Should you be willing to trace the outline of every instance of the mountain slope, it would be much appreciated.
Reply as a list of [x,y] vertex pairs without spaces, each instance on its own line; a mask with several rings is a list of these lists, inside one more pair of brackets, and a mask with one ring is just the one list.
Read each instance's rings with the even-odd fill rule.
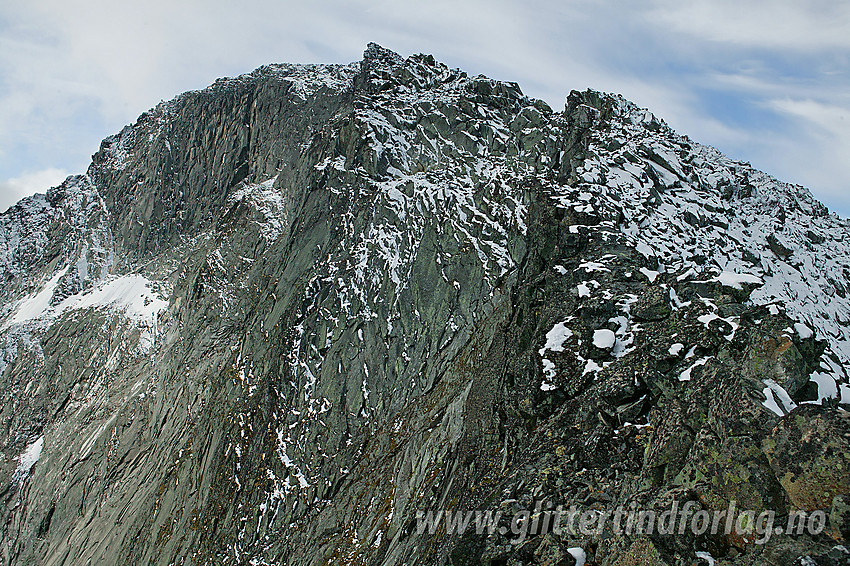
[[760,546],[745,534],[630,536],[605,532],[574,536],[538,535],[514,544],[511,537],[417,533],[417,512],[441,509],[533,509],[538,501],[606,511],[632,502],[653,510],[673,498],[720,510],[734,500],[742,509],[827,511],[831,536],[841,538],[850,483],[848,458],[850,226],[818,204],[804,188],[784,184],[672,132],[662,121],[615,95],[573,92],[562,113],[524,95],[516,84],[469,76],[421,54],[405,59],[372,43],[361,62],[345,66],[271,65],[161,104],[103,143],[87,172],[0,214],[0,264],[5,274],[3,317],[0,555],[3,563],[80,564],[304,564],[573,563],[575,547],[602,564],[639,559],[691,564],[702,550],[740,565],[826,554],[834,544],[829,534],[778,535]]

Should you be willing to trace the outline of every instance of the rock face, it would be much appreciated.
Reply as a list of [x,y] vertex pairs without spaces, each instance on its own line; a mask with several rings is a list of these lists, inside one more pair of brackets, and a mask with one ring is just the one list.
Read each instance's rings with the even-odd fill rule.
[[[578,564],[694,564],[708,556],[724,564],[832,563],[846,555],[835,542],[847,534],[850,328],[850,223],[830,214],[801,187],[788,185],[678,135],[653,115],[614,95],[572,92],[562,113],[524,95],[516,84],[465,75],[421,54],[406,58],[371,44],[361,62],[348,65],[271,65],[161,104],[103,143],[87,172],[0,214],[0,268],[4,276],[0,366],[0,564]],[[419,512],[481,510],[532,513],[540,503],[607,512],[631,505],[662,511],[671,501],[690,502],[694,511],[737,508],[785,515],[821,509],[834,522],[821,533],[781,533],[758,545],[750,533],[622,534],[609,525],[586,533],[532,532],[521,541],[511,532],[450,534],[419,529]]]

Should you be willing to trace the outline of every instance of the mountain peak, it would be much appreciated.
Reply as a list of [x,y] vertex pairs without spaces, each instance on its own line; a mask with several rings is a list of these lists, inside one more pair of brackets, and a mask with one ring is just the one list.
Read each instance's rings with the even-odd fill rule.
[[374,42],[369,42],[364,52],[363,57],[364,62],[370,65],[378,65],[395,66],[401,64],[404,60],[402,56],[397,53],[382,46]]
[[[736,503],[751,516],[805,509],[834,517],[830,537],[847,536],[850,428],[850,225],[829,215],[808,193],[676,133],[658,118],[619,95],[573,91],[561,113],[523,94],[518,85],[450,69],[427,54],[406,57],[370,43],[362,61],[346,65],[271,65],[165,102],[103,143],[87,172],[0,215],[0,563],[153,564],[320,564],[573,563],[569,555],[599,563],[693,564],[707,548],[726,565],[743,566],[770,556],[784,564],[823,562],[832,540],[812,532],[777,536],[754,548],[747,533],[683,533],[637,538],[593,523],[592,533],[558,533],[530,527],[518,543],[515,518],[544,517],[548,509],[578,507],[608,517],[639,502],[654,514],[687,500],[695,517]],[[447,510],[491,510],[505,515],[492,533],[426,532],[418,518]]]

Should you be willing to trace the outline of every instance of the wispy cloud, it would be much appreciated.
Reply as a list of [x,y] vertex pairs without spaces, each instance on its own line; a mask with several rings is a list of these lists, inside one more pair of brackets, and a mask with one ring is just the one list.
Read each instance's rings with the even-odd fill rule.
[[799,135],[798,142],[784,154],[790,158],[783,171],[790,177],[798,176],[797,171],[805,172],[807,180],[818,187],[821,199],[833,208],[847,206],[848,193],[850,193],[850,162],[846,159],[850,152],[850,107],[830,105],[811,99],[799,99],[784,98],[770,100],[766,103],[778,112],[785,115],[797,124]]
[[801,51],[810,52],[828,49],[850,49],[850,35],[847,30],[850,19],[850,4],[831,0],[773,0],[768,3],[757,0],[692,0],[688,2],[673,0],[662,0],[655,3],[654,8],[648,13],[662,25],[690,36],[734,46],[754,47],[782,51]]
[[[685,3],[666,0],[595,2],[588,0],[511,2],[507,0],[436,0],[428,3],[394,0],[305,2],[249,0],[237,5],[221,0],[150,1],[143,3],[116,3],[105,0],[46,0],[0,4],[0,180],[51,167],[82,171],[103,137],[116,131],[160,100],[273,61],[310,62],[347,62],[358,59],[367,41],[376,41],[402,53],[428,52],[452,66],[520,83],[526,93],[544,99],[559,110],[570,89],[592,88],[617,92],[652,110],[682,132],[775,174],[808,185],[833,208],[850,216],[850,197],[839,190],[848,172],[843,164],[846,138],[839,130],[841,122],[818,121],[825,115],[801,103],[808,101],[833,113],[850,107],[848,65],[850,58],[850,4],[823,0],[778,0],[767,5],[755,0],[700,0]],[[797,159],[803,153],[820,156],[815,160]]]
[[59,185],[69,174],[68,172],[60,169],[51,168],[40,171],[25,173],[19,176],[5,180],[0,180],[0,211],[4,211],[16,203],[21,199],[37,192],[42,192],[51,187]]

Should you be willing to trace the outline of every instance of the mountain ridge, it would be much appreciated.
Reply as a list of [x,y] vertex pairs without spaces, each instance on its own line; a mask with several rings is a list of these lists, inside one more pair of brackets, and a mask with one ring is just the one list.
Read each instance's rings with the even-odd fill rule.
[[[444,504],[497,505],[543,495],[561,502],[593,499],[574,478],[582,470],[609,499],[661,501],[671,488],[706,502],[734,499],[781,512],[811,504],[793,488],[801,480],[821,490],[815,502],[840,518],[845,473],[828,486],[817,476],[787,482],[788,462],[771,447],[777,424],[804,413],[845,431],[850,322],[848,222],[830,214],[804,188],[783,183],[677,134],[659,119],[617,95],[572,92],[562,113],[522,94],[519,86],[451,70],[427,55],[401,56],[371,43],[362,62],[348,65],[270,65],[160,104],[102,144],[86,174],[22,202],[0,216],[0,265],[9,284],[3,291],[3,456],[0,479],[9,475],[0,554],[8,563],[169,562],[338,563],[432,563],[464,557],[484,563],[551,552],[568,542],[537,538],[524,550],[500,541],[412,535],[414,511]],[[697,546],[744,560],[765,550],[722,536],[655,540],[649,544],[670,564],[690,558]],[[574,542],[612,559],[638,551],[628,539],[588,537]],[[826,553],[823,539],[780,537],[769,552]],[[763,483],[708,480],[712,469],[720,479],[742,465],[767,478]],[[21,475],[13,462],[38,441],[44,455]],[[655,432],[620,431],[640,420]]]

